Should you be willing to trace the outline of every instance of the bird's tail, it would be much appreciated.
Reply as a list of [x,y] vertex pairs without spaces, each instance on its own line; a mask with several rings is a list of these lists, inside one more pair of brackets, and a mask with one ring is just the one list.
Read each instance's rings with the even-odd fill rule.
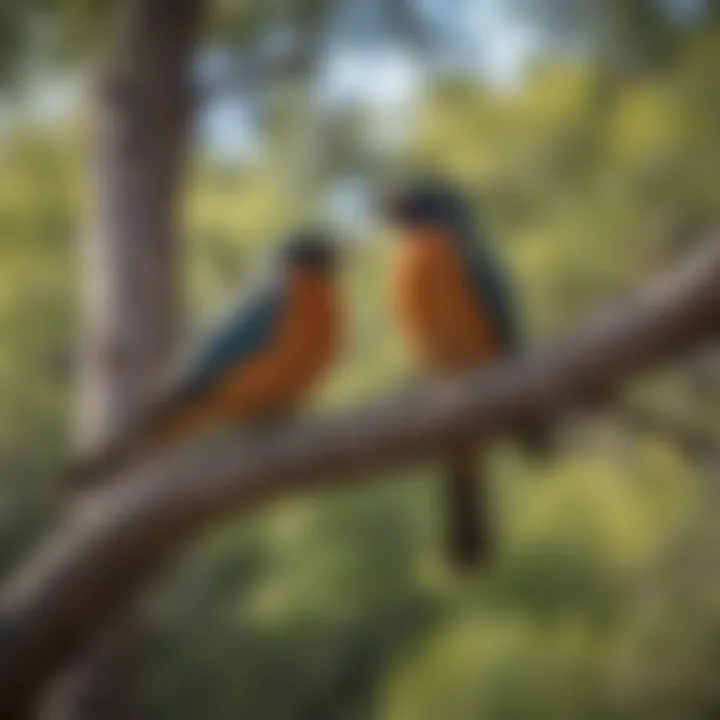
[[491,518],[489,503],[488,487],[477,468],[477,463],[471,458],[454,459],[450,464],[446,483],[447,505],[446,515],[447,551],[450,561],[456,569],[465,570],[483,565],[491,558],[493,550]]

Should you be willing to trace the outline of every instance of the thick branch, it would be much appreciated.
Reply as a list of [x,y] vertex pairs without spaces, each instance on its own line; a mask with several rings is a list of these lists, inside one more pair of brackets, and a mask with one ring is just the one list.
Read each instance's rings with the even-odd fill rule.
[[630,376],[717,338],[720,325],[720,242],[714,241],[689,263],[634,298],[625,299],[576,332],[538,352],[476,376],[427,390],[413,397],[303,423],[244,443],[235,438],[214,448],[197,449],[166,458],[97,493],[40,550],[28,565],[6,583],[0,605],[0,716],[11,717],[25,707],[54,669],[82,646],[110,613],[138,590],[182,542],[221,517],[291,493],[328,485],[339,486],[351,477],[441,453],[456,441],[512,434],[542,419],[551,419],[610,392]]

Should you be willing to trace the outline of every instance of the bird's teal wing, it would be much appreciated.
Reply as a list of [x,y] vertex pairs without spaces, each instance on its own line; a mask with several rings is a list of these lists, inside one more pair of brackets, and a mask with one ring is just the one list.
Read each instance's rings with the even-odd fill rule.
[[261,352],[271,344],[282,316],[286,294],[281,283],[273,281],[260,288],[243,301],[237,301],[213,328],[200,340],[176,374],[174,397],[188,397],[198,394],[211,385],[231,367],[243,363]]
[[479,303],[489,314],[505,351],[518,351],[522,343],[522,333],[510,283],[499,261],[486,243],[477,242],[474,234],[466,230],[459,244],[465,266],[468,270],[475,295]]
[[[478,242],[475,228],[469,227],[465,231],[459,244],[465,265],[468,269],[474,292],[479,304],[488,312],[501,341],[503,353],[520,353],[525,345],[511,286],[499,260],[495,257],[487,242]],[[542,421],[524,432],[521,438],[521,443],[526,453],[531,457],[542,460],[552,457],[555,445],[553,428]]]
[[470,205],[461,198],[453,196],[445,196],[442,201],[446,204],[444,211],[449,231],[453,236],[464,266],[467,270],[472,287],[479,306],[483,312],[488,312],[504,351],[518,351],[522,343],[522,336],[512,288],[499,259],[495,256],[489,243],[481,235],[482,230],[478,226]]

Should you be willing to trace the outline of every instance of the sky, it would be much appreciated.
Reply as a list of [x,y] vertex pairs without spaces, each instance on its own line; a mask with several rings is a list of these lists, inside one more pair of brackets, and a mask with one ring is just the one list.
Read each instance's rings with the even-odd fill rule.
[[[388,142],[395,135],[406,132],[422,90],[423,74],[412,51],[392,42],[377,31],[377,4],[369,0],[359,3],[346,0],[345,26],[351,29],[344,37],[342,28],[333,30],[334,43],[330,43],[329,54],[321,79],[320,93],[327,104],[361,103],[371,111],[376,127],[382,129]],[[456,4],[452,27],[455,56],[447,54],[442,61],[447,68],[462,68],[495,85],[508,86],[519,82],[524,66],[537,47],[538,35],[509,14],[502,0],[462,0]],[[207,106],[201,119],[200,138],[209,153],[239,160],[252,160],[262,150],[253,128],[251,109],[236,100],[224,98]],[[439,17],[432,22],[441,23]]]
[[[415,51],[390,34],[387,19],[383,23],[383,0],[339,0],[337,15],[331,22],[327,35],[327,54],[317,89],[319,98],[326,107],[361,104],[369,114],[370,141],[377,148],[389,148],[390,152],[411,137],[423,88],[424,71]],[[547,38],[508,10],[509,0],[452,0],[452,11],[448,12],[448,0],[413,0],[425,13],[435,32],[450,39],[435,69],[461,70],[501,89],[511,89],[521,82],[524,70],[536,54],[547,50]],[[201,107],[197,131],[199,149],[214,159],[240,165],[261,161],[263,156],[262,134],[255,107],[241,97],[221,96]],[[46,126],[57,124],[81,107],[85,85],[82,77],[70,76],[51,79],[27,77],[28,95],[22,111]],[[327,196],[328,212],[344,223],[349,219],[357,226],[359,216],[365,214],[362,182],[350,176],[334,183],[334,192]],[[700,22],[710,0],[656,0],[677,23]],[[201,78],[212,79],[213,75],[227,70],[227,58],[206,49],[201,54],[197,68]],[[13,107],[0,103],[0,128],[13,122]]]
[[[377,140],[392,142],[394,137],[407,132],[422,91],[423,75],[412,52],[378,31],[378,15],[382,6],[380,0],[341,0],[338,13],[343,25],[331,26],[328,61],[321,79],[320,94],[328,104],[361,103],[371,110],[375,126],[387,136]],[[524,68],[544,43],[537,31],[509,12],[507,0],[453,0],[453,13],[446,12],[445,0],[415,0],[434,27],[452,34],[451,52],[444,57],[445,66],[475,73],[485,82],[504,88],[515,86],[521,79]],[[251,162],[261,157],[262,147],[252,107],[238,98],[222,97],[209,102],[201,111],[198,127],[199,146],[211,155],[232,161]],[[82,97],[83,83],[81,77],[56,77],[50,82],[29,77],[25,85],[30,89],[23,110],[46,124],[56,123],[77,108]],[[710,0],[656,0],[678,22],[698,22]],[[211,77],[214,72],[223,70],[223,58],[206,51],[199,62],[200,73]],[[0,127],[12,117],[12,106],[0,104]]]
[[[331,27],[328,57],[320,82],[320,94],[326,104],[361,103],[369,110],[378,136],[373,141],[380,143],[393,143],[400,136],[409,132],[422,89],[423,76],[413,53],[379,31],[378,14],[382,5],[378,0],[342,0],[339,5],[344,27]],[[535,47],[534,34],[506,12],[504,0],[455,0],[454,13],[441,12],[432,17],[433,8],[441,8],[437,0],[415,0],[424,6],[434,27],[448,24],[448,17],[453,18],[455,24],[444,29],[454,37],[451,47],[457,49],[457,57],[447,56],[443,60],[448,67],[459,67],[476,73],[486,81],[500,85],[511,85],[519,79],[523,66]],[[254,115],[254,108],[240,98],[223,96],[210,101],[201,109],[197,132],[200,148],[211,156],[225,161],[246,163],[261,160],[262,143]],[[37,78],[29,74],[22,84],[26,90],[22,103],[0,103],[0,129],[20,113],[41,124],[50,126],[60,123],[81,105],[85,86],[82,78],[75,75]],[[200,77],[210,77],[226,69],[224,59],[214,52],[204,51],[198,64]]]
[[[413,53],[380,32],[382,3],[377,0],[342,0],[330,34],[333,39],[321,83],[321,93],[328,103],[362,103],[372,111],[374,126],[381,129],[389,142],[410,128],[416,105],[421,95],[423,76]],[[511,88],[522,80],[523,70],[547,41],[538,31],[509,10],[507,0],[453,0],[452,12],[447,12],[447,0],[414,0],[434,27],[453,37],[443,61],[445,66],[475,73],[482,81],[501,88]],[[249,161],[260,156],[261,147],[249,108],[241,103],[226,98],[205,108],[200,125],[201,144],[210,154],[229,159]],[[677,22],[694,23],[700,21],[710,0],[655,0]]]

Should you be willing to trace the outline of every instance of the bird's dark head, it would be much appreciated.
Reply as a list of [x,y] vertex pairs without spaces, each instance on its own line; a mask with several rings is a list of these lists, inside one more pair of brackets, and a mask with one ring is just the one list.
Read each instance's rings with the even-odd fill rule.
[[469,215],[469,205],[461,190],[450,181],[439,177],[425,176],[406,183],[388,193],[384,206],[385,215],[391,223],[403,229],[414,230],[430,227],[452,228]]
[[339,260],[339,249],[335,240],[329,233],[319,230],[305,230],[297,233],[291,237],[283,247],[281,255],[284,263],[293,268],[298,268],[327,273],[332,273],[337,267]]

